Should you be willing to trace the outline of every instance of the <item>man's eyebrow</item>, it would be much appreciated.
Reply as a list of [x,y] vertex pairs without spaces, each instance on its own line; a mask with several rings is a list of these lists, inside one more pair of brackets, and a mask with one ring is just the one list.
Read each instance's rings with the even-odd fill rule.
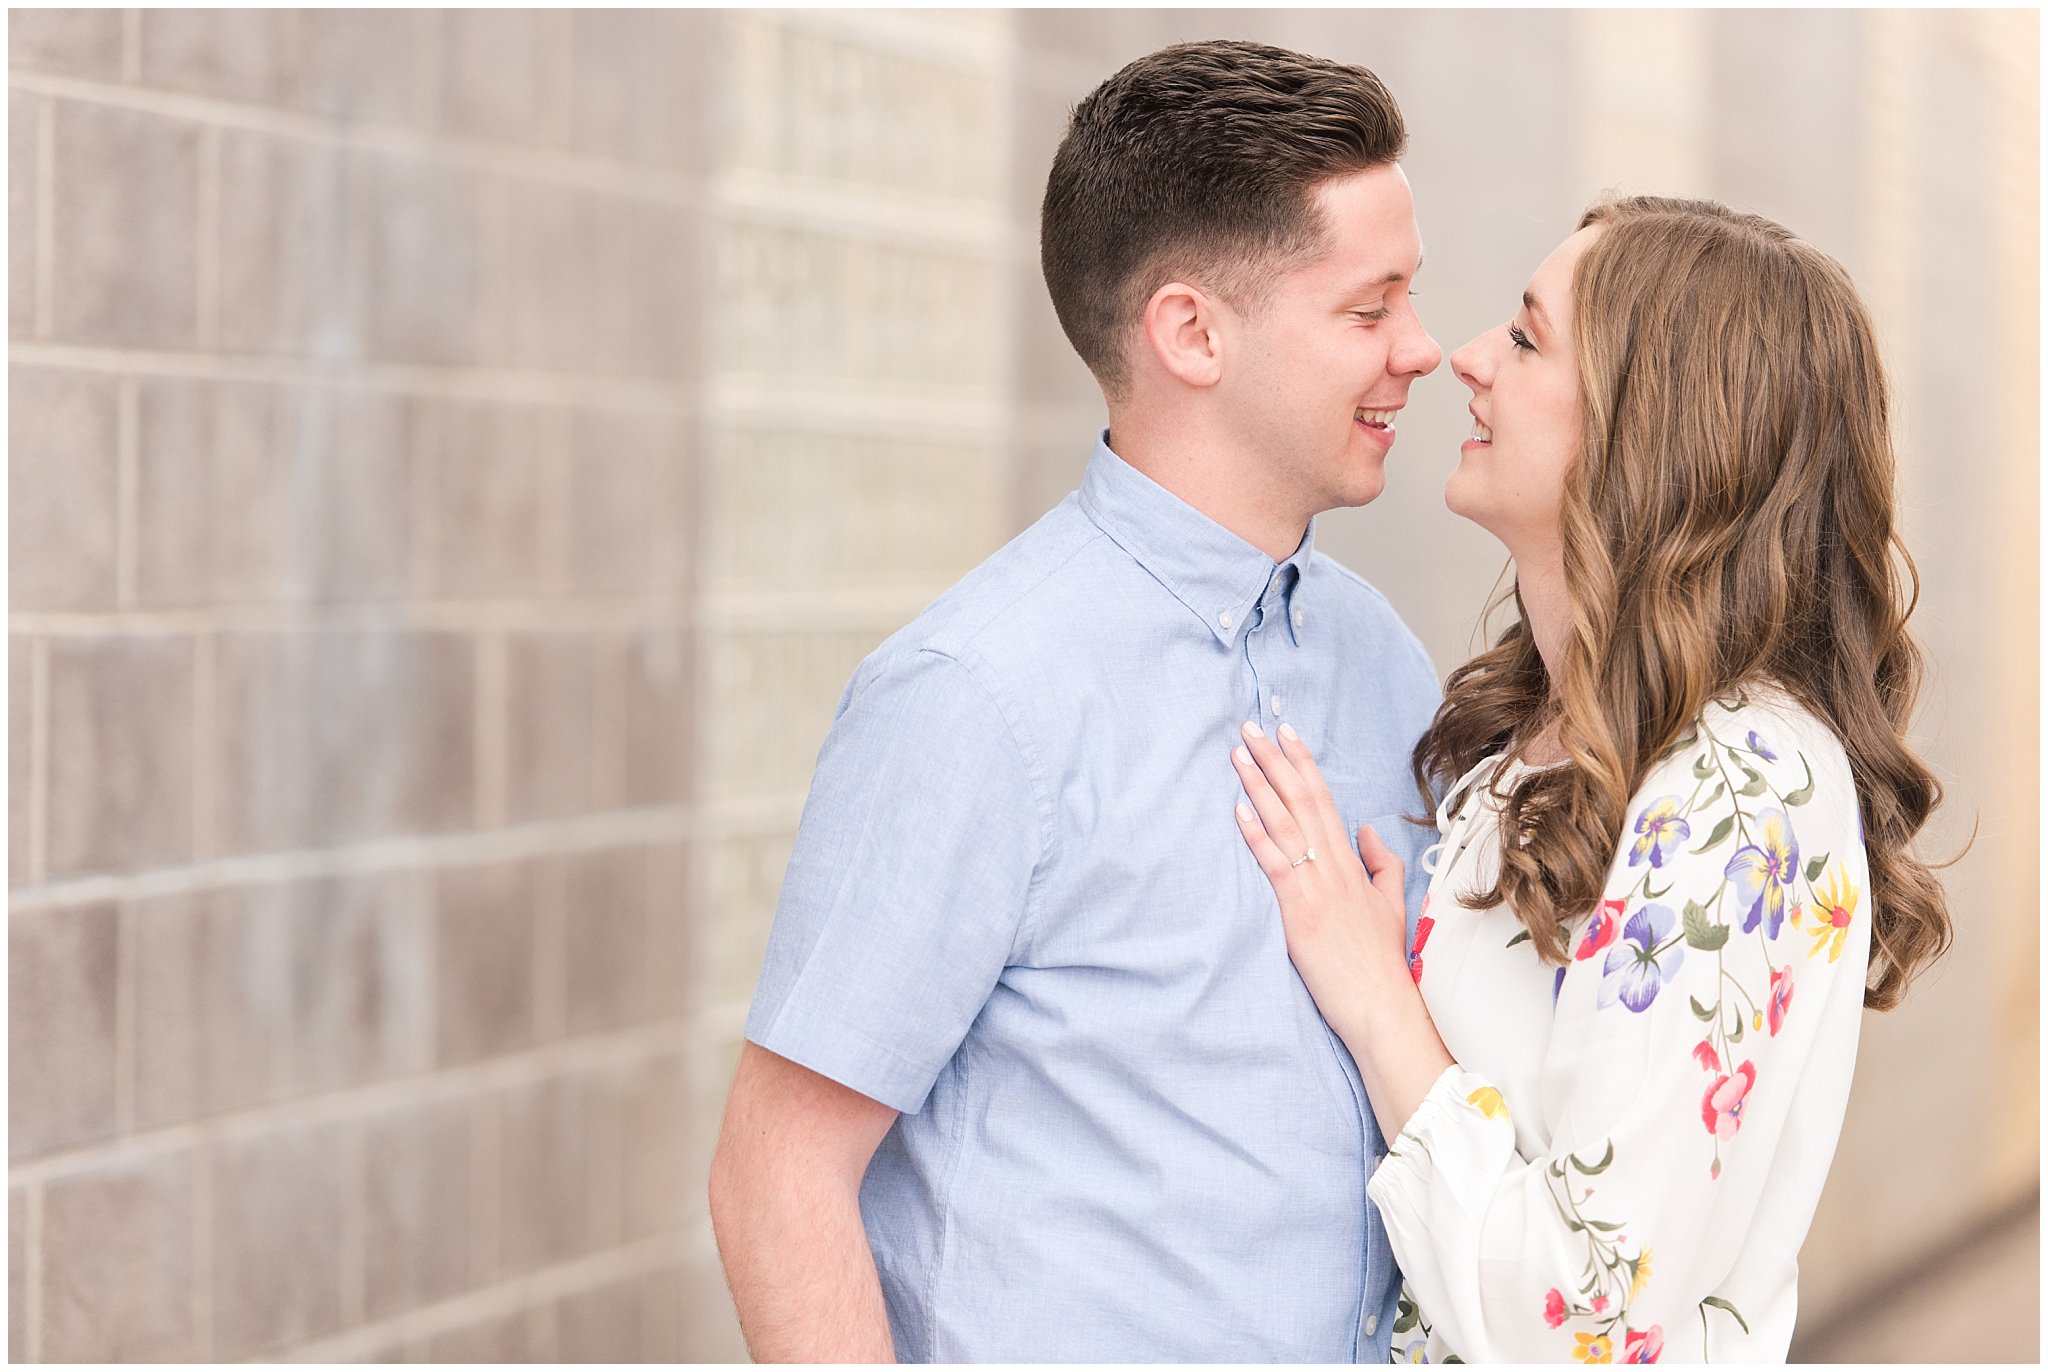
[[1372,287],[1399,284],[1420,273],[1424,258],[1418,256],[1417,264],[1411,273],[1398,270],[1392,271],[1379,278],[1364,283],[1364,290]]
[[1523,305],[1529,309],[1540,325],[1544,332],[1553,332],[1546,312],[1531,291],[1525,290],[1522,296]]

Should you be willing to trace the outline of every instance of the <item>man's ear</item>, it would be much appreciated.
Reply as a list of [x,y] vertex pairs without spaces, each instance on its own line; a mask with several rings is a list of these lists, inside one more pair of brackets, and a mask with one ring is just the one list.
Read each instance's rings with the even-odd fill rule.
[[1186,385],[1201,387],[1213,386],[1220,378],[1224,346],[1218,302],[1200,288],[1178,280],[1163,285],[1149,298],[1141,319],[1143,338],[1160,365]]

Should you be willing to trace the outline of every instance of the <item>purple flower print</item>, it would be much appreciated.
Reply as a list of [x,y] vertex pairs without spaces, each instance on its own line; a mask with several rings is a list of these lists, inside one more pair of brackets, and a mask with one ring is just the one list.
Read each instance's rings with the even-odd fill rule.
[[1732,882],[1737,906],[1743,913],[1742,932],[1751,932],[1765,921],[1767,939],[1777,938],[1785,913],[1787,891],[1798,869],[1798,845],[1783,811],[1770,808],[1758,812],[1752,842],[1739,849],[1728,863],[1724,875]]
[[1632,847],[1629,866],[1639,865],[1647,856],[1651,868],[1661,868],[1673,849],[1690,834],[1689,824],[1677,814],[1681,804],[1679,797],[1672,795],[1659,798],[1648,805],[1635,821],[1634,832],[1640,836]]
[[1777,761],[1778,757],[1760,737],[1758,733],[1752,730],[1747,733],[1746,740],[1747,746],[1751,752],[1767,761]]
[[1674,975],[1682,963],[1685,949],[1680,941],[1659,949],[1679,921],[1671,909],[1661,904],[1645,904],[1626,922],[1621,943],[1610,950],[1603,967],[1603,978],[1597,1006],[1604,1009],[1618,1001],[1638,1014],[1651,1005],[1663,983]]

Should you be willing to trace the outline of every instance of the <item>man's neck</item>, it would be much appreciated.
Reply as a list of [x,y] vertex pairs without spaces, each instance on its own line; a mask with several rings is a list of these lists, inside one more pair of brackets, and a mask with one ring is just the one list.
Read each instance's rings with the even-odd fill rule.
[[1202,514],[1260,550],[1275,563],[1282,563],[1296,551],[1307,531],[1310,514],[1277,509],[1264,482],[1244,473],[1244,459],[1195,433],[1165,435],[1127,417],[1113,424],[1108,446],[1123,461]]

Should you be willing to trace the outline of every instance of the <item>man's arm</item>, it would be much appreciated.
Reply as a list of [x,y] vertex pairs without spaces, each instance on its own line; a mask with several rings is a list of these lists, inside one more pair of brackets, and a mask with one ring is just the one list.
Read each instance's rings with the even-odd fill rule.
[[878,1277],[859,1212],[858,1193],[868,1162],[898,1115],[896,1110],[747,1041],[744,1045],[710,1172],[710,1212],[716,1239],[750,1353],[756,1362],[894,1362],[895,1354]]

